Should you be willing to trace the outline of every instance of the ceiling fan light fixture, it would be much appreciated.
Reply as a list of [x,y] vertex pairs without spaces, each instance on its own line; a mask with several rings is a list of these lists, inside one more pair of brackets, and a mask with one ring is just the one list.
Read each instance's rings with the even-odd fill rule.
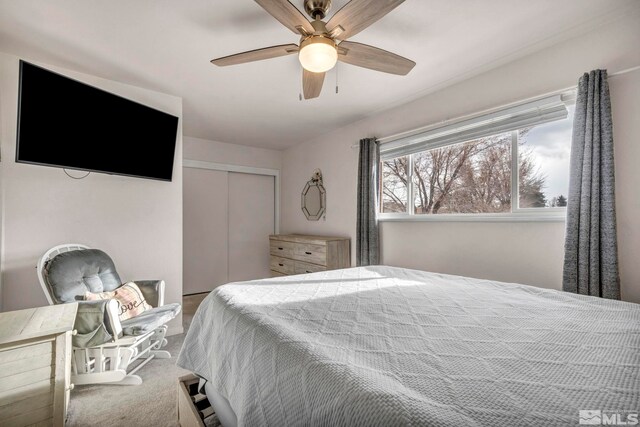
[[367,28],[401,4],[406,0],[350,0],[326,22],[322,21],[331,6],[332,0],[295,0],[304,3],[305,11],[312,18],[312,22],[289,0],[255,0],[261,7],[297,36],[302,36],[298,45],[290,43],[257,49],[213,59],[210,63],[221,67],[265,60],[298,53],[298,58],[303,68],[302,79],[302,90],[305,99],[316,98],[320,95],[327,71],[335,67],[338,60],[352,65],[395,75],[405,75],[411,71],[416,64],[412,61],[388,51],[364,44],[349,41],[350,38]]
[[312,36],[302,41],[300,45],[299,56],[299,60],[303,68],[310,72],[321,73],[328,71],[334,67],[338,59],[338,54],[335,42],[327,37],[321,36]]

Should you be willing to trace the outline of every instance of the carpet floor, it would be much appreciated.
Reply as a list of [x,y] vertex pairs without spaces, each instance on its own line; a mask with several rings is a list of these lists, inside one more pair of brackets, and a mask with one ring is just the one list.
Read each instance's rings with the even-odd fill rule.
[[[184,339],[184,334],[167,337],[168,345],[164,349],[170,352],[172,356],[170,359],[154,359],[136,373],[143,379],[143,384],[136,386],[102,385],[77,386],[71,393],[67,421],[67,426],[116,427],[144,427],[148,426],[161,427],[172,427],[179,426],[177,412],[177,378],[190,373],[176,366],[176,360]],[[183,324],[186,332],[195,310],[203,297],[185,297],[183,319]]]

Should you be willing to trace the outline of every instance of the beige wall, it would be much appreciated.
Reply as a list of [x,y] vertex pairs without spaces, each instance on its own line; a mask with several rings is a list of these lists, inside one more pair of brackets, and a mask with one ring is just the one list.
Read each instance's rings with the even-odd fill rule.
[[[177,149],[172,182],[166,182],[93,173],[83,180],[74,180],[67,177],[61,169],[14,163],[15,154],[18,74],[18,57],[0,54],[0,122],[2,149],[1,177],[4,209],[2,276],[3,286],[3,311],[43,305],[47,303],[39,284],[35,268],[38,259],[49,247],[68,242],[83,243],[106,251],[113,258],[123,280],[164,279],[167,285],[166,302],[181,302],[182,292],[182,128],[178,130]],[[178,116],[182,117],[182,102],[179,98],[45,65],[49,68],[79,80]],[[181,316],[170,324],[170,332],[181,332]]]
[[[349,147],[361,138],[371,136],[385,136],[538,96],[575,85],[582,72],[597,68],[606,68],[613,72],[640,64],[640,29],[637,13],[580,37],[561,43],[480,75],[286,150],[283,155],[282,227],[284,232],[294,232],[351,236],[353,255],[356,217],[356,197],[357,151]],[[478,223],[447,222],[395,223],[388,222],[381,225],[382,261],[386,264],[485,278],[516,282],[557,289],[561,287],[564,229],[564,223]],[[640,302],[640,266],[637,262],[640,221],[637,185],[640,180],[638,161],[638,92],[640,85],[637,73],[612,79],[611,89],[614,102],[614,119],[617,156],[622,290],[624,299]],[[307,222],[300,210],[300,191],[315,168],[322,168],[327,192],[327,221]]]

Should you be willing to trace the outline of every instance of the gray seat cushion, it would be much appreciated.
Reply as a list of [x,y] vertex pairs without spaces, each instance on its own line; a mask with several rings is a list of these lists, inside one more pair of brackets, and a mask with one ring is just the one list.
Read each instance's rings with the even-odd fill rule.
[[179,314],[182,306],[178,303],[171,303],[163,306],[154,308],[143,313],[135,317],[126,320],[121,323],[124,335],[142,335],[159,327],[165,324]]
[[113,262],[109,256],[101,250],[93,249],[76,250],[59,254],[48,261],[44,269],[44,277],[57,303],[73,302],[79,297],[84,295],[86,291],[97,293],[105,291],[112,291],[122,284]]

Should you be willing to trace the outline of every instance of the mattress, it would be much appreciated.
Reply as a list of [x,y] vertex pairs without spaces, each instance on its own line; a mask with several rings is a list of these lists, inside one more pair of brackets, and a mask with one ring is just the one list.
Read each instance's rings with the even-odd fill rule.
[[577,295],[541,288],[381,266],[374,266],[228,284],[215,289],[201,304],[188,331],[177,364],[203,377],[230,405],[240,426],[269,425],[279,426],[318,425],[346,426],[395,425],[478,426],[578,425],[579,410],[636,411],[640,408],[640,305]]

